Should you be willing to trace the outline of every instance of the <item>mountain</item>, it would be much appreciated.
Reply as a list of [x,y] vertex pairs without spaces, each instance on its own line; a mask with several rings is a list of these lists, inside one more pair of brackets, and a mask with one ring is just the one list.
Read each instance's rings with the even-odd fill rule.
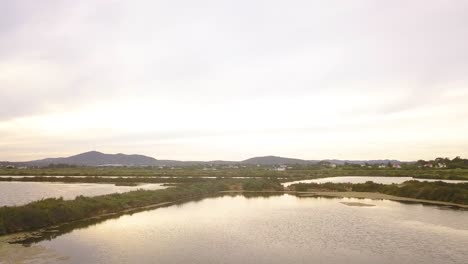
[[308,164],[314,164],[318,162],[318,161],[289,158],[282,157],[276,156],[265,156],[261,157],[256,157],[241,161],[241,163],[246,164],[251,164],[256,165],[254,164],[263,165],[271,165],[290,164],[299,164],[303,165]]
[[[292,165],[296,164],[305,165],[310,165],[317,164],[320,160],[307,160],[274,156],[269,156],[255,157],[241,161],[226,161],[222,160],[204,161],[189,161],[167,160],[158,160],[152,157],[142,155],[112,154],[107,154],[96,151],[91,151],[68,157],[54,158],[49,158],[24,162],[0,162],[1,166],[13,165],[20,166],[47,166],[51,164],[61,164],[83,166],[101,166],[105,165],[110,166],[179,166],[208,165],[230,165],[235,164],[271,166],[276,165]],[[352,164],[386,164],[389,162],[393,164],[399,164],[404,163],[397,160],[346,160],[328,159],[323,161],[339,165],[347,163]]]
[[111,165],[141,166],[156,165],[157,160],[151,157],[146,156],[142,155],[128,155],[120,153],[118,154],[106,154],[99,152],[95,151],[91,151],[68,157],[58,158],[49,158],[27,162],[27,163],[40,166],[41,165],[58,164],[79,165],[88,166]]

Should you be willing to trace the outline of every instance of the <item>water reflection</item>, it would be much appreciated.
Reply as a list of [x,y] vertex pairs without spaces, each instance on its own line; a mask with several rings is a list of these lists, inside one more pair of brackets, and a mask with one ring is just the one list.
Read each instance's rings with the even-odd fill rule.
[[[455,210],[436,210],[437,207],[380,200],[341,198],[301,198],[286,194],[278,196],[252,195],[248,197],[241,195],[227,195],[127,215],[71,230],[61,235],[42,241],[31,246],[45,248],[68,259],[50,263],[250,263],[456,263],[466,263],[468,242],[468,212]],[[373,204],[373,207],[356,207],[344,205],[340,202]]]
[[42,246],[38,246],[30,247],[26,248],[20,245],[14,245],[3,243],[0,239],[0,264],[21,263],[32,263],[36,264],[57,263],[66,263],[70,261],[69,257],[63,256],[52,250],[48,248]]
[[62,197],[65,199],[73,199],[79,195],[90,196],[94,196],[115,193],[121,193],[139,189],[153,190],[167,188],[161,184],[143,184],[135,186],[117,186],[113,184],[72,183],[60,183],[38,182],[0,182],[0,206],[20,205],[46,198],[54,198]]
[[161,205],[149,208],[148,207],[138,208],[121,213],[109,214],[104,216],[87,219],[70,223],[63,224],[59,226],[52,227],[43,229],[39,231],[33,232],[23,235],[17,236],[13,235],[11,239],[8,239],[7,243],[12,244],[20,244],[26,247],[29,247],[34,244],[38,243],[42,241],[49,241],[63,235],[79,229],[87,228],[112,219],[117,219],[124,215],[128,215],[130,216],[136,213],[155,209],[164,207],[178,205],[183,203],[181,202],[177,203],[169,203],[165,205]]

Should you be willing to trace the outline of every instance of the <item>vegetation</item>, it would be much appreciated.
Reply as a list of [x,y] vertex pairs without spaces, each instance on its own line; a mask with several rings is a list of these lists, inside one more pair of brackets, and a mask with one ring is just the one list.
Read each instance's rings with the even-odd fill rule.
[[416,164],[404,165],[400,168],[378,168],[374,166],[367,167],[358,165],[345,165],[334,168],[318,165],[295,165],[285,171],[274,171],[271,166],[263,166],[259,167],[255,166],[240,167],[236,169],[218,166],[216,170],[203,170],[203,167],[196,166],[170,169],[172,168],[136,167],[77,167],[55,168],[40,168],[12,169],[0,168],[0,175],[23,176],[69,176],[70,178],[74,176],[133,176],[141,178],[152,177],[192,177],[196,178],[209,177],[220,177],[224,178],[243,177],[266,177],[287,178],[288,181],[298,179],[341,176],[411,176],[417,178],[468,180],[468,169],[456,168],[436,168],[420,167]]
[[180,184],[171,188],[160,190],[140,190],[118,194],[113,194],[91,197],[80,196],[72,200],[65,200],[61,198],[54,198],[46,199],[30,203],[22,206],[0,207],[0,235],[23,231],[27,231],[97,216],[105,214],[120,212],[124,210],[168,202],[174,202],[190,200],[207,196],[239,186],[243,186],[248,190],[262,191],[263,190],[283,190],[282,185],[276,180],[271,181],[266,179],[230,180],[212,180],[197,183],[187,184]]
[[423,160],[419,160],[413,165],[420,167],[428,166],[433,167],[442,167],[452,169],[468,169],[468,159],[463,159],[458,156],[453,159],[445,158],[440,157],[433,160],[427,161]]
[[400,185],[394,184],[379,184],[369,181],[362,184],[340,183],[326,183],[322,184],[312,183],[302,183],[291,185],[290,187],[297,191],[308,191],[312,190],[327,191],[335,191],[342,192],[346,191],[365,192],[377,192],[397,196],[410,198],[430,200],[448,202],[468,205],[468,183],[462,183],[456,184],[441,182],[442,181],[433,182],[407,181]]
[[156,204],[166,202],[173,202],[183,200],[188,200],[214,194],[220,191],[227,190],[232,181],[221,181],[213,180],[204,183],[188,184],[184,184],[176,187],[160,190],[140,190],[119,194],[114,194],[92,197],[88,197],[80,196],[73,200],[64,200],[61,198],[57,198],[46,199],[30,203],[26,205],[9,207],[5,206],[0,208],[0,235],[17,232],[32,230],[67,222],[74,221],[109,213],[114,213],[128,209]]
[[[73,200],[66,200],[54,198],[37,201],[22,206],[0,207],[0,235],[23,231],[27,231],[111,213],[117,213],[128,209],[142,207],[167,202],[174,202],[190,200],[215,194],[221,191],[234,189],[250,191],[282,191],[283,187],[278,179],[272,178],[250,179],[225,179],[221,180],[211,179],[197,179],[201,182],[190,182],[195,178],[181,178],[190,181],[178,184],[171,188],[160,190],[140,190],[119,194],[114,194],[92,197],[79,196]],[[468,183],[455,184],[440,182],[430,182],[408,181],[400,185],[394,184],[390,185],[378,184],[369,181],[363,184],[339,183],[326,183],[322,184],[312,183],[301,183],[292,185],[288,188],[298,191],[336,191],[375,192],[404,197],[440,201],[462,204],[468,204]],[[66,179],[74,179],[72,176]],[[88,177],[92,180],[96,177]]]
[[119,186],[135,186],[139,183],[186,183],[205,182],[211,179],[196,177],[198,178],[184,177],[122,177],[118,177],[110,178],[94,176],[84,177],[75,177],[71,176],[61,177],[53,177],[37,176],[35,177],[23,177],[19,178],[15,177],[0,177],[0,181],[10,181],[33,182],[54,182],[77,183],[114,183]]
[[259,180],[253,179],[247,179],[249,180],[245,180],[242,186],[244,191],[283,191],[283,187],[280,182],[276,180],[258,179]]

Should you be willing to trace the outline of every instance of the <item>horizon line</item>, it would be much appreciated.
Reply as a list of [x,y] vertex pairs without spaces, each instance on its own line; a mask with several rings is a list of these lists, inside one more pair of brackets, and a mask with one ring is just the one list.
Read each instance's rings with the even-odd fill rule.
[[[67,156],[55,157],[48,157],[30,160],[15,161],[9,160],[4,160],[0,161],[1,162],[16,162],[14,163],[29,162],[39,161],[41,160],[48,159],[67,158],[83,154],[95,152],[97,153],[109,155],[116,155],[120,154],[129,156],[132,155],[136,155],[148,157],[161,161],[169,161],[192,162],[214,162],[218,161],[235,162],[242,162],[253,158],[272,157],[281,158],[302,160],[303,161],[327,161],[331,160],[346,161],[362,161],[383,160],[404,162],[408,163],[412,162],[416,162],[419,160],[423,160],[425,159],[405,160],[401,160],[397,158],[381,158],[359,159],[344,159],[336,158],[314,159],[308,159],[278,155],[260,155],[240,160],[219,159],[199,160],[185,160],[165,158],[156,158],[152,156],[143,154],[134,153],[130,154],[126,154],[121,152],[113,153],[107,153],[95,150],[91,150]],[[439,156],[430,160],[434,160],[437,158],[444,158],[453,159],[453,158]],[[462,156],[455,156],[454,158],[460,157]]]

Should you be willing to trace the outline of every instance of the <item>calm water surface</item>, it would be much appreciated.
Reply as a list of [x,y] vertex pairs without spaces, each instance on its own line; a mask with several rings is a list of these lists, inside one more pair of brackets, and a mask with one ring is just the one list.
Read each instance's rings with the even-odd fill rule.
[[[0,257],[4,263],[19,261],[34,263],[282,263],[382,263],[415,264],[468,263],[468,212],[414,204],[405,204],[385,200],[381,201],[352,199],[300,198],[286,194],[279,196],[248,198],[241,196],[225,196],[127,215],[68,233],[30,246],[0,244]],[[344,205],[340,202],[358,202],[376,205],[372,207],[357,207]]]
[[73,199],[77,196],[81,195],[88,196],[94,196],[115,193],[121,193],[139,189],[148,189],[153,190],[167,188],[159,184],[144,184],[136,186],[116,186],[113,184],[69,183],[30,182],[0,182],[0,206],[11,205],[19,205],[45,198],[62,197],[65,199]]
[[372,181],[376,183],[387,184],[400,184],[406,181],[412,180],[433,182],[437,181],[441,181],[449,183],[463,183],[468,181],[458,180],[442,180],[426,179],[422,179],[410,177],[393,177],[371,176],[341,176],[339,177],[330,177],[322,178],[307,180],[303,180],[284,183],[283,185],[286,186],[297,183],[325,183],[329,182],[334,183],[364,183],[368,181]]
[[[108,178],[113,178],[111,179],[120,178],[168,178],[166,179],[175,178],[198,178],[215,179],[219,177],[215,176],[67,176],[59,175],[55,176],[47,175],[0,175],[0,178],[32,178],[36,177],[53,178],[87,178],[91,177]],[[260,177],[250,177],[237,176],[233,177],[227,177],[230,178],[238,179],[249,178],[262,178]]]

